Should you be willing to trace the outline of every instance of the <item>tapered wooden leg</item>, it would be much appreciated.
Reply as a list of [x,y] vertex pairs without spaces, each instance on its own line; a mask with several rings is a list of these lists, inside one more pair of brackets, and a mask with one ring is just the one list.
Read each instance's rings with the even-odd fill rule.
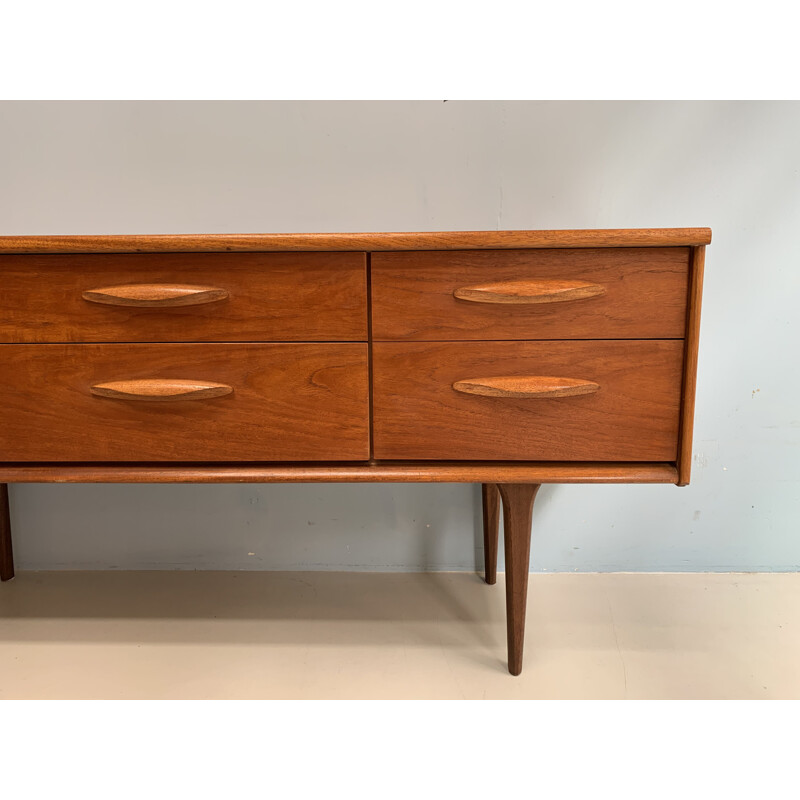
[[4,483],[0,485],[0,581],[7,581],[14,577],[14,570],[10,520],[8,486]]
[[492,585],[496,584],[496,575],[499,533],[499,509],[500,497],[496,484],[482,484],[482,493],[483,527],[485,571],[485,580],[487,584]]
[[529,568],[532,510],[535,497],[540,487],[538,484],[498,484],[503,503],[507,626],[508,664],[509,672],[513,675],[520,675],[522,668],[527,589]]

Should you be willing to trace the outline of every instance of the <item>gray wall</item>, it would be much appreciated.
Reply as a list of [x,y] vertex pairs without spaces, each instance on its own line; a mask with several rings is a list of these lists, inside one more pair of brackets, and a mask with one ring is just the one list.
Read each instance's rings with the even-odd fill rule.
[[[533,570],[795,570],[800,562],[800,380],[797,370],[800,202],[800,103],[545,102],[57,103],[0,103],[0,234],[154,233],[712,226],[715,238],[708,252],[696,416],[694,473],[692,486],[546,486],[540,492],[535,515]],[[447,485],[145,486],[12,486],[12,519],[19,568],[472,569],[481,550],[477,487]]]

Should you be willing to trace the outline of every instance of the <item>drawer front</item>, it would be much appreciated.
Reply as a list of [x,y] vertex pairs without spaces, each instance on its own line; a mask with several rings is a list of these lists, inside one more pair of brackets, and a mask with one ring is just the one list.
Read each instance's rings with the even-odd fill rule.
[[179,254],[0,255],[0,342],[313,341],[365,341],[367,334],[366,256],[362,253]]
[[592,249],[416,252],[375,253],[372,257],[371,276],[374,337],[378,340],[462,340],[636,338],[683,338],[686,312],[689,247],[664,248],[596,248]]
[[376,343],[373,349],[373,400],[374,458],[382,459],[640,461],[674,461],[677,453],[683,343],[679,341],[605,341],[424,343]]
[[367,345],[356,343],[332,344],[285,344],[215,344],[5,345],[0,348],[0,460],[9,461],[266,461],[366,460],[369,456]]

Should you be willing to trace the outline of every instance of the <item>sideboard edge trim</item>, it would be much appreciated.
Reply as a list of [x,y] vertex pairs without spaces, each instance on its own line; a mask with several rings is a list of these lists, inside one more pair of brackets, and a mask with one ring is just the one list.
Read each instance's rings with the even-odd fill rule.
[[675,464],[656,462],[623,462],[458,463],[389,463],[367,464],[324,463],[307,465],[258,464],[165,464],[0,464],[0,483],[215,483],[412,482],[497,483],[509,482],[554,483],[678,483],[678,471]]
[[546,230],[419,232],[216,234],[132,235],[0,235],[0,254],[71,253],[75,254],[106,253],[275,252],[296,251],[347,251],[370,252],[404,250],[433,250],[618,247],[702,246],[711,243],[711,229],[706,227],[695,228]]

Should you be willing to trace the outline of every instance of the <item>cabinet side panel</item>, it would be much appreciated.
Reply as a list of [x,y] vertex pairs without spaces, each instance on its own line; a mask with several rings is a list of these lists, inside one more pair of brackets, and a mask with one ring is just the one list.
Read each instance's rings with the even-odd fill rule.
[[678,460],[679,486],[687,485],[690,481],[692,456],[692,447],[698,352],[705,251],[705,246],[693,247],[690,268],[687,316],[684,357],[681,414],[681,423]]

